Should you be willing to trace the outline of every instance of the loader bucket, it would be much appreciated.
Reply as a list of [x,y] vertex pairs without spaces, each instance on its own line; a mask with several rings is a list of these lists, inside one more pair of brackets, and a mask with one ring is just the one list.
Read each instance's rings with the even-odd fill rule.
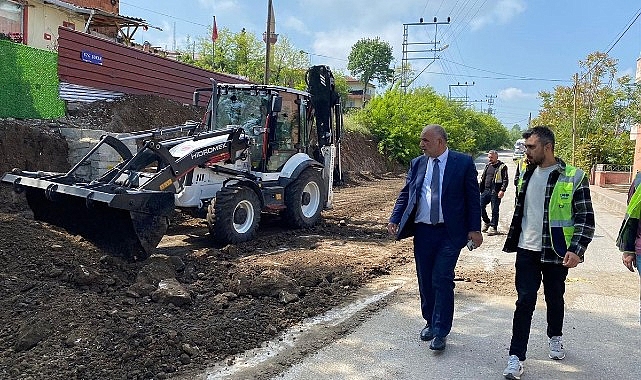
[[97,246],[113,255],[135,260],[143,260],[152,254],[168,228],[168,218],[174,210],[174,195],[168,192],[146,191],[134,191],[112,186],[95,186],[79,184],[65,184],[39,179],[7,174],[2,178],[2,182],[12,182],[17,192],[24,191],[29,206],[33,212],[35,219],[61,227],[72,233],[80,235],[92,242]]

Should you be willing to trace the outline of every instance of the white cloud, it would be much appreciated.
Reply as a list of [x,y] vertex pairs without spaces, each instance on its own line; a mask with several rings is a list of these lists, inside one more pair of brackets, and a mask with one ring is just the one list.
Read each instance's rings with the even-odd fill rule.
[[517,15],[525,11],[526,5],[524,0],[502,0],[497,2],[494,8],[489,11],[489,13],[480,16],[472,20],[470,24],[472,30],[477,30],[482,28],[487,25],[495,23],[504,24],[508,23]]
[[300,19],[297,17],[292,16],[288,16],[284,22],[283,23],[284,26],[289,29],[305,34],[310,34],[310,32],[308,28],[304,22]]
[[527,93],[520,89],[512,87],[498,91],[498,98],[505,101],[516,101],[524,99],[529,99],[536,98],[538,94],[531,93]]
[[234,9],[240,7],[236,0],[198,0],[202,7],[206,9],[212,9],[215,11],[225,11]]

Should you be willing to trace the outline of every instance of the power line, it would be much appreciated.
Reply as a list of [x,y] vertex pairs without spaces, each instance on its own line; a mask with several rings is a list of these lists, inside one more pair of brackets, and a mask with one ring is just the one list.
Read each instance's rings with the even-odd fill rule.
[[474,67],[466,65],[465,64],[447,60],[447,59],[443,58],[443,60],[454,64],[476,70],[481,71],[488,73],[500,75],[504,75],[511,78],[502,78],[500,79],[507,79],[528,80],[546,81],[551,82],[570,82],[570,80],[564,79],[535,78],[526,77],[519,75],[507,74],[489,70],[481,69]]
[[610,48],[605,52],[604,56],[593,65],[586,73],[582,75],[581,80],[585,78],[593,70],[600,64],[602,63],[604,59],[608,56],[608,54],[618,43],[622,38],[628,31],[641,15],[641,9],[639,9],[636,15],[632,20],[627,26],[625,29],[614,42]]
[[[471,78],[491,79],[502,80],[506,80],[529,81],[536,81],[559,82],[572,82],[571,80],[551,79],[542,78],[524,77],[496,77],[488,76],[472,75],[468,75],[460,74],[459,76]],[[428,71],[427,73],[431,74],[448,75],[452,75],[447,73],[433,72]],[[502,75],[504,74],[499,74]]]
[[125,5],[152,13],[178,20],[191,24],[204,27],[208,27],[211,25],[206,25],[195,22],[188,20],[183,19],[167,14],[149,9],[143,8],[126,2],[120,1],[120,5]]

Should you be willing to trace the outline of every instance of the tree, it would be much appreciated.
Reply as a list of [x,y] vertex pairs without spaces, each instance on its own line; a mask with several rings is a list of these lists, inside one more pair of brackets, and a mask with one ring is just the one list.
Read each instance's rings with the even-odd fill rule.
[[352,75],[358,78],[363,84],[363,103],[365,103],[365,95],[368,83],[372,80],[377,80],[381,85],[385,85],[392,80],[394,71],[390,66],[393,58],[392,53],[392,48],[388,42],[382,41],[377,37],[373,39],[364,38],[356,42],[352,47],[348,60],[348,69]]
[[515,141],[522,138],[522,134],[523,132],[519,124],[514,124],[510,130],[509,131],[509,138],[511,142],[517,142]]
[[177,58],[182,62],[188,63],[205,69],[243,76],[258,83],[263,81],[264,73],[264,66],[265,48],[264,43],[253,34],[248,32],[244,29],[237,33],[233,33],[227,28],[218,29],[218,38],[215,44],[215,54],[214,59],[212,63],[212,48],[211,33],[207,33],[207,37],[198,37],[195,43],[188,45]]
[[628,76],[617,78],[617,61],[604,53],[596,52],[588,55],[584,61],[579,61],[580,71],[576,85],[576,119],[574,123],[574,86],[557,86],[553,92],[541,92],[542,107],[538,117],[532,122],[536,125],[549,125],[554,129],[556,136],[556,154],[570,163],[574,157],[574,164],[587,171],[596,163],[629,165],[633,158],[634,143],[629,140],[628,133],[631,125],[639,120],[640,90],[632,84],[632,78]]
[[430,87],[418,87],[406,93],[398,88],[391,89],[371,100],[365,107],[354,115],[354,121],[373,133],[379,140],[379,150],[388,157],[405,164],[420,153],[418,141],[422,128],[429,124],[441,124],[448,132],[448,146],[453,149],[473,154],[504,146],[510,143],[508,132],[494,116],[472,110],[437,93]]
[[273,54],[273,62],[270,80],[270,84],[280,85],[294,88],[303,89],[305,86],[305,74],[308,68],[309,61],[306,53],[294,47],[286,36],[282,36],[274,47]]

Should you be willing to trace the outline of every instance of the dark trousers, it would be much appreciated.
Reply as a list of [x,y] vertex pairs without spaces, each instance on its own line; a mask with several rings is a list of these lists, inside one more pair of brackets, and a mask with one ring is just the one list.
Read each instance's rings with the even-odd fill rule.
[[[496,228],[498,226],[499,214],[499,209],[501,200],[498,196],[497,192],[487,189],[480,195],[480,200],[482,212],[482,218],[483,222],[488,224],[491,226]],[[491,204],[491,220],[486,211],[487,204]]]
[[454,307],[454,271],[460,252],[450,240],[444,224],[434,226],[417,222],[414,239],[414,252],[421,304],[422,316],[431,327],[435,336],[444,337],[448,335],[452,326]]
[[515,283],[518,296],[513,319],[512,337],[510,346],[509,355],[517,355],[522,362],[526,359],[527,347],[533,314],[537,300],[537,295],[541,282],[543,282],[545,300],[547,308],[547,337],[562,336],[562,331],[564,315],[564,303],[565,281],[569,269],[559,264],[545,263],[540,262],[541,252],[531,251],[518,248],[515,266],[516,270]]

